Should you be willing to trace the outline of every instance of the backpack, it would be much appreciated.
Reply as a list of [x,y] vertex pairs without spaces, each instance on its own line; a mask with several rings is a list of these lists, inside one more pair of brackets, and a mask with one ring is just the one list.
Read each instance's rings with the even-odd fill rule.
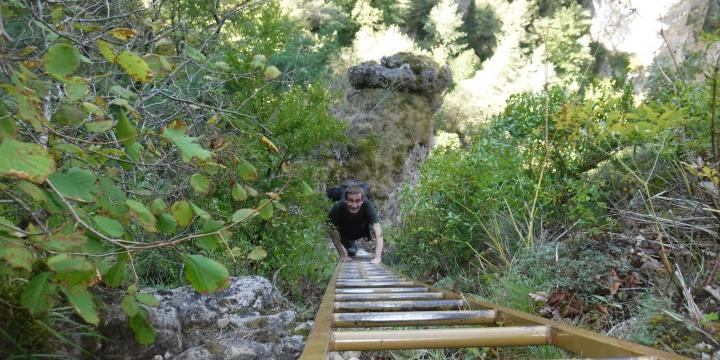
[[349,187],[354,185],[362,188],[364,195],[365,199],[370,199],[370,185],[366,183],[355,180],[350,180],[343,182],[340,186],[327,188],[326,195],[330,200],[334,201],[338,201],[344,198],[345,192]]

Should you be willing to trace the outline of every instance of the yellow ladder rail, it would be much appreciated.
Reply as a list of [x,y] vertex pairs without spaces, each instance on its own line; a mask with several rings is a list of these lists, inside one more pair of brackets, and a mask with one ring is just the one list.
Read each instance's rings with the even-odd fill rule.
[[[345,351],[481,347],[546,345],[558,347],[585,358],[620,359],[688,359],[679,355],[606,336],[558,322],[482,301],[471,295],[459,294],[433,287],[421,282],[406,278],[380,265],[370,264],[368,256],[356,256],[353,261],[339,264],[325,292],[300,360],[325,360],[331,351]],[[385,330],[394,327],[423,327],[414,329]],[[380,330],[359,330],[366,328],[384,328]]]

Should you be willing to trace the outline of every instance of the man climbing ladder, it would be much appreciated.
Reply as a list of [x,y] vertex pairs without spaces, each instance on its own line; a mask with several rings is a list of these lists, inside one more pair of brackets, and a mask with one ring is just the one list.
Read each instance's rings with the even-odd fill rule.
[[372,264],[380,264],[383,247],[383,241],[382,230],[374,204],[367,198],[362,187],[355,185],[351,185],[344,192],[342,199],[335,204],[328,214],[328,220],[334,227],[336,231],[330,230],[329,234],[343,262],[351,261],[351,257],[357,253],[357,248],[356,241],[362,238],[371,239],[371,235],[370,228],[372,228],[372,237],[376,243],[375,246],[374,257],[371,261]]

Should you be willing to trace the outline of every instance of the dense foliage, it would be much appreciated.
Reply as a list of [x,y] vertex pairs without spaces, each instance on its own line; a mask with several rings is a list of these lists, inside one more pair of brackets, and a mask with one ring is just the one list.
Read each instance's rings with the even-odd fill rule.
[[[322,217],[326,204],[310,185],[324,180],[309,154],[341,138],[343,126],[327,112],[333,98],[321,84],[322,63],[298,64],[289,56],[313,41],[297,31],[300,25],[283,16],[277,4],[179,1],[151,5],[133,1],[52,3],[11,1],[2,4],[4,28],[0,101],[0,173],[2,180],[0,267],[3,309],[0,348],[12,353],[57,351],[66,335],[48,336],[58,331],[79,331],[82,322],[98,326],[102,304],[100,293],[123,293],[122,306],[139,343],[153,343],[156,334],[147,318],[146,306],[157,306],[157,300],[137,290],[143,286],[175,286],[188,281],[198,292],[211,292],[225,287],[231,274],[274,274],[292,296],[325,283],[332,263],[323,239]],[[68,315],[67,304],[80,319]],[[24,333],[26,329],[36,329],[32,337]]]

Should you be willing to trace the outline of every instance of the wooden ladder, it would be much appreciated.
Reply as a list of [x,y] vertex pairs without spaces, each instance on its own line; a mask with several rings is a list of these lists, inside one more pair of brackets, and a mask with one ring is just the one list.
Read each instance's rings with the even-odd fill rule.
[[[544,345],[557,347],[586,358],[619,359],[688,359],[681,356],[595,333],[565,324],[485,302],[473,297],[450,292],[398,275],[384,266],[371,264],[368,257],[360,254],[351,261],[339,264],[326,290],[300,360],[327,360],[329,351],[349,351],[481,347]],[[365,328],[383,328],[380,330],[365,330]]]

